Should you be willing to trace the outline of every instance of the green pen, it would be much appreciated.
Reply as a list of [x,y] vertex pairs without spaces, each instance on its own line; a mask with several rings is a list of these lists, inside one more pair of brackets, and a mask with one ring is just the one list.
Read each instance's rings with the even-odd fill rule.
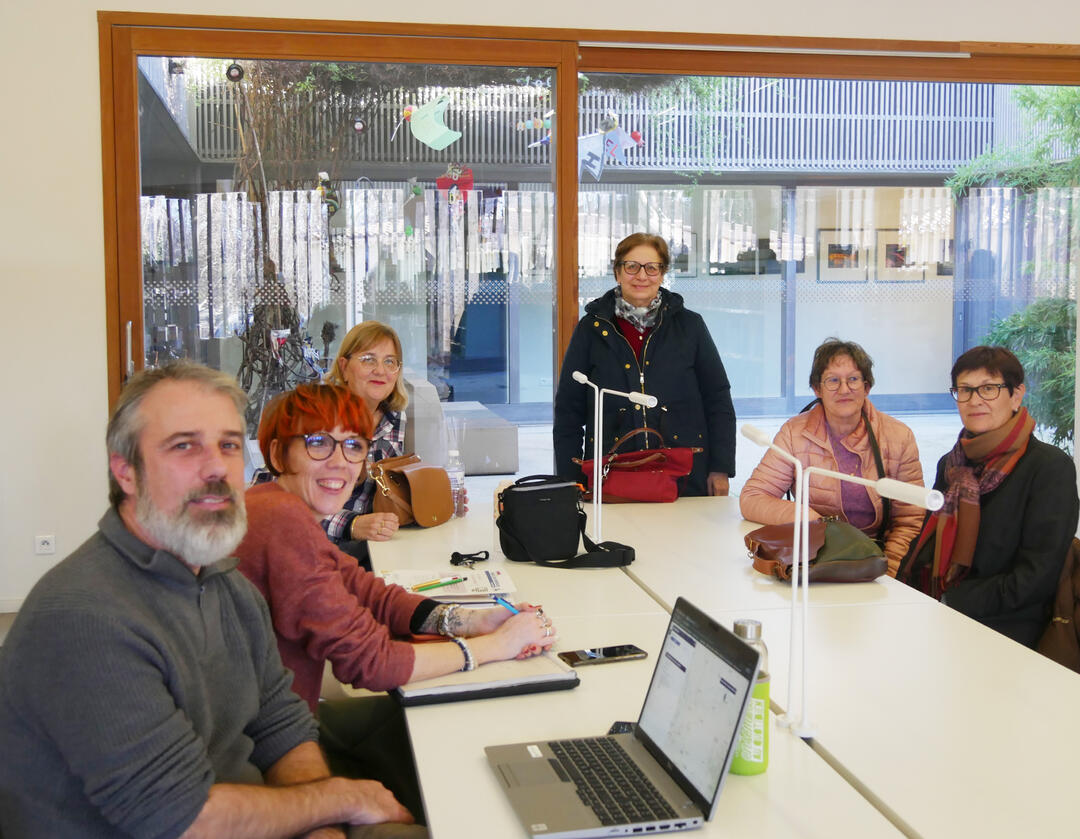
[[413,592],[420,592],[465,581],[465,577],[453,577],[438,580],[418,586],[413,587]]

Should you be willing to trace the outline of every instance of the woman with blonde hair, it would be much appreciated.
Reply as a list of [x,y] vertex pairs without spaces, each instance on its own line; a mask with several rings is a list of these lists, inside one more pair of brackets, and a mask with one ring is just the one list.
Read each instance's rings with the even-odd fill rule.
[[[360,322],[346,334],[331,368],[325,378],[327,383],[345,387],[364,401],[373,419],[373,427],[368,462],[373,463],[389,457],[401,456],[404,452],[407,396],[401,374],[403,360],[402,345],[395,330],[379,321]],[[338,544],[354,541],[385,541],[391,539],[400,524],[395,513],[376,513],[372,511],[374,483],[365,468],[344,508],[324,521],[323,525],[330,539]]]

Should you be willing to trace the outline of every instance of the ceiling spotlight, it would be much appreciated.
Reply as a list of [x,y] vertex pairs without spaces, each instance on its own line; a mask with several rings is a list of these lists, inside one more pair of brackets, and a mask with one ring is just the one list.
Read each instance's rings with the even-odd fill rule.
[[244,70],[239,64],[234,62],[229,65],[225,73],[228,80],[235,83],[241,81],[244,77]]

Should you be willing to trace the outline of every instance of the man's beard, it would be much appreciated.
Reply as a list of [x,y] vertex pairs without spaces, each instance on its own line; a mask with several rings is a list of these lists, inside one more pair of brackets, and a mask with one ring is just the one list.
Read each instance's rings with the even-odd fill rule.
[[[246,511],[243,495],[236,492],[224,481],[214,481],[188,494],[177,512],[171,513],[156,507],[141,485],[137,489],[135,515],[140,525],[155,543],[191,565],[208,566],[230,555],[242,540],[246,532]],[[232,502],[231,506],[215,511],[200,511],[190,506],[190,502],[207,495],[227,496]]]

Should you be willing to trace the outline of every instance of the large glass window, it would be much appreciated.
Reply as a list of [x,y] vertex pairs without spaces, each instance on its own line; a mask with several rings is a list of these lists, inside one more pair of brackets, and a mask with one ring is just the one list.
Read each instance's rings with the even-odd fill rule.
[[[860,342],[875,359],[873,401],[886,412],[918,416],[942,429],[921,434],[929,466],[953,443],[959,427],[947,389],[952,359],[979,343],[1004,343],[1018,352],[1030,375],[1028,403],[1045,438],[1069,445],[1073,424],[1076,284],[1080,261],[1080,133],[1067,127],[1080,99],[1080,89],[974,84],[809,79],[709,78],[589,74],[581,96],[579,150],[579,306],[612,287],[611,256],[620,238],[639,229],[667,239],[674,263],[666,284],[704,317],[726,365],[738,414],[774,426],[814,398],[807,383],[814,348],[829,335]],[[740,467],[739,485],[750,469]]]
[[481,403],[514,416],[550,415],[554,300],[553,70],[544,68],[144,56],[138,58],[144,362],[151,367],[176,357],[191,357],[235,374],[250,396],[249,429],[253,432],[263,405],[273,394],[324,374],[347,330],[363,320],[376,319],[393,326],[402,338],[406,376],[431,387],[441,401]]

